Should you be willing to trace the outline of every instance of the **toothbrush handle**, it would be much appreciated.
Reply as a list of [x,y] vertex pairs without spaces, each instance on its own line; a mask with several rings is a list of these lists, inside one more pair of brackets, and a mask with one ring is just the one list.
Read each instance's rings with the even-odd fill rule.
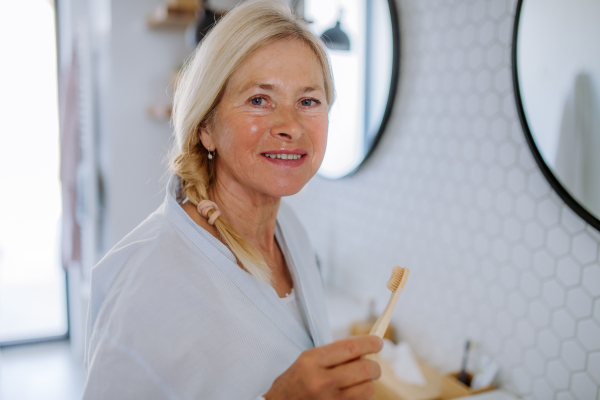
[[382,313],[375,323],[370,332],[371,335],[375,335],[383,338],[384,334],[388,327],[396,304],[402,290],[402,287],[399,287],[396,291],[392,293],[389,300],[387,305]]

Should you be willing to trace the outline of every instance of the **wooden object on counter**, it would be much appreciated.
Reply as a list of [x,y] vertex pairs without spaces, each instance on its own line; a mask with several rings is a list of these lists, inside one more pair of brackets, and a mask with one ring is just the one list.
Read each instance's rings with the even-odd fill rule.
[[[375,318],[371,320],[363,321],[352,323],[350,329],[350,333],[352,336],[363,335],[368,335],[370,332],[376,320]],[[383,338],[391,341],[396,343],[394,329],[392,325],[389,325],[387,329],[384,334]]]
[[[441,383],[441,400],[449,400],[486,392],[495,389],[493,385],[483,388],[474,390],[458,380],[459,372],[443,375]],[[468,380],[470,383],[473,377],[473,375],[467,372]]]
[[[450,374],[444,375],[423,362],[418,361],[422,373],[426,381],[426,386],[421,386],[409,384],[397,378],[391,366],[377,354],[367,356],[368,358],[378,362],[380,365],[382,374],[379,380],[375,382],[376,391],[371,400],[449,400],[477,394],[493,390],[494,386],[473,390],[458,380],[458,372]],[[472,379],[472,375],[467,372],[469,379]]]

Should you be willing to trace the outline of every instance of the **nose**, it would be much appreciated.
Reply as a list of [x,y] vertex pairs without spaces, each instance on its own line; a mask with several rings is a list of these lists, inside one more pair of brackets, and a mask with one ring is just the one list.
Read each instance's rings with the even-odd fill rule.
[[303,128],[296,109],[294,106],[280,106],[275,110],[273,123],[271,129],[271,134],[280,139],[284,139],[287,141],[296,141],[303,133]]

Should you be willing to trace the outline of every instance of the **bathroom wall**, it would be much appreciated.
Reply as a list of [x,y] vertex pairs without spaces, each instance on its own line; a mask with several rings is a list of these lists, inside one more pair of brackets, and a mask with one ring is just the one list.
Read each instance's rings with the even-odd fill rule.
[[329,290],[343,290],[360,299],[377,298],[381,306],[388,293],[384,286],[395,263],[409,268],[411,273],[394,318],[401,336],[412,344],[419,357],[444,370],[458,370],[464,340],[471,337],[477,344],[476,352],[494,357],[502,364],[501,382],[514,393],[533,399],[597,399],[600,382],[600,234],[575,215],[552,190],[532,158],[519,122],[514,102],[510,66],[511,37],[516,2],[504,0],[399,0],[402,40],[401,74],[398,97],[389,127],[372,159],[355,175],[335,182],[316,177],[303,191],[289,200],[309,231],[320,259]]

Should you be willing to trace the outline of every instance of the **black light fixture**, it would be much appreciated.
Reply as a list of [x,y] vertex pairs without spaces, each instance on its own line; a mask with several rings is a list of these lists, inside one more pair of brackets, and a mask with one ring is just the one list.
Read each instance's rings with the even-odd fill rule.
[[342,10],[340,8],[338,19],[334,27],[327,30],[320,36],[321,39],[328,48],[332,50],[342,50],[346,51],[350,50],[350,43],[348,35],[341,29]]

